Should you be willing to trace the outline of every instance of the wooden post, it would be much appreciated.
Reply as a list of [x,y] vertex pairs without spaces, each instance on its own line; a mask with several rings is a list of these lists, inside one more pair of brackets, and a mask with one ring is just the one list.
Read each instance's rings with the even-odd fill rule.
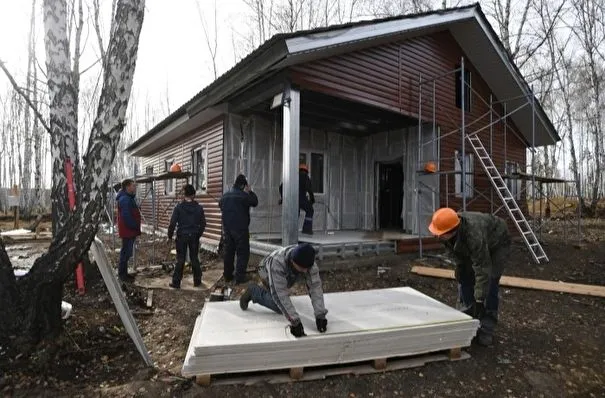
[[291,378],[295,380],[299,380],[303,378],[304,372],[304,368],[300,367],[296,368],[290,368],[290,372],[289,373]]
[[374,360],[372,365],[374,369],[379,370],[385,370],[387,367],[387,359],[385,358],[379,358],[381,359],[376,359]]
[[15,206],[14,209],[14,229],[18,229],[20,228],[19,211],[19,206]]

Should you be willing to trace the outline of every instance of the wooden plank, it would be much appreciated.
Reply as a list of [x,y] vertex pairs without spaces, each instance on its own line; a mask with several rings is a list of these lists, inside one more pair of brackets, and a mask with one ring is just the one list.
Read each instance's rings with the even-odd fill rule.
[[[535,279],[507,276],[503,276],[500,280],[500,285],[504,286],[556,292],[584,295],[601,297],[605,297],[605,286],[570,283],[559,281],[551,281]],[[448,269],[434,268],[422,266],[413,266],[411,272],[420,275],[427,276],[450,279],[454,279],[454,271]]]
[[448,353],[448,356],[450,360],[458,360],[460,359],[462,355],[462,351],[461,348],[452,348],[454,349],[450,349]]
[[147,297],[146,306],[149,308],[151,308],[153,304],[153,290],[149,290],[148,293]]
[[196,376],[196,384],[197,384],[201,386],[209,386],[211,383],[211,375],[198,375],[200,376]]
[[[353,375],[357,376],[361,375],[381,373],[387,371],[392,371],[408,369],[424,366],[429,363],[452,360],[448,354],[444,353],[436,353],[417,357],[390,359],[385,369],[378,370],[369,363],[359,363],[335,367],[313,368],[307,369],[300,381],[324,380],[328,377],[334,376]],[[289,383],[293,381],[288,373],[280,372],[271,372],[262,374],[254,373],[245,375],[218,377],[212,381],[212,385],[244,385],[249,386],[267,383],[272,384]],[[461,355],[457,360],[465,360],[471,357],[468,353],[461,351]]]

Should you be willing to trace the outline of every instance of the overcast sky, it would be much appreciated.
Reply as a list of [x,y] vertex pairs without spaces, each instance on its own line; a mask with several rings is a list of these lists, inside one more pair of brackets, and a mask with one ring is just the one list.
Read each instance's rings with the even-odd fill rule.
[[[170,111],[175,110],[213,80],[212,66],[195,0],[147,0],[145,18],[141,35],[137,67],[135,75],[134,94],[138,113],[144,113],[145,102],[149,102],[157,122],[167,115],[166,93],[169,97]],[[20,84],[24,84],[27,65],[27,43],[31,10],[31,0],[0,0],[0,57],[15,76]],[[232,27],[236,28],[236,39],[247,30],[244,16],[245,4],[240,0],[217,0],[217,11],[219,46],[218,75],[234,65],[232,38]],[[94,63],[99,54],[96,37],[92,23],[86,24],[82,37],[85,49],[81,65],[82,70]],[[42,0],[37,0],[36,11],[38,30],[37,51],[40,63],[44,69],[45,58],[43,42]],[[199,0],[208,25],[210,35],[214,35],[214,0]],[[82,76],[84,90],[88,87],[94,87],[100,68],[93,68]],[[109,23],[111,0],[100,0],[101,8],[105,13],[105,24]],[[4,96],[10,86],[4,74],[0,72],[0,96]],[[84,0],[84,4],[92,4],[92,0]]]

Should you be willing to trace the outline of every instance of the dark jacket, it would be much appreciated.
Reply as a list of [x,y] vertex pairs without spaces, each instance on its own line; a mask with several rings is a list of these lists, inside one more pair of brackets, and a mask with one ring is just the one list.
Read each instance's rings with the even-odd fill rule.
[[459,212],[461,222],[456,234],[450,241],[445,242],[445,246],[452,253],[457,265],[457,275],[461,270],[468,271],[471,267],[475,277],[475,289],[474,294],[477,301],[485,300],[490,277],[500,277],[503,272],[511,241],[506,222],[500,218],[492,215],[476,212]]
[[250,207],[256,207],[258,204],[258,198],[254,192],[247,193],[239,188],[234,187],[224,194],[218,203],[222,213],[222,221],[223,227],[227,230],[232,230],[243,231],[248,230],[250,222]]
[[189,201],[184,200],[174,208],[168,229],[168,238],[172,239],[176,227],[177,229],[177,236],[182,235],[196,235],[201,237],[206,227],[206,222],[203,207],[197,202],[195,200]]
[[[299,201],[302,202],[309,200],[311,204],[315,203],[314,193],[313,193],[311,181],[308,173],[303,170],[299,170]],[[283,198],[283,182],[279,187],[280,198]],[[306,197],[308,193],[308,198]]]
[[284,316],[293,324],[300,319],[298,314],[289,296],[289,289],[297,282],[305,282],[314,312],[315,318],[325,318],[328,311],[325,308],[323,293],[322,283],[316,263],[306,273],[299,273],[291,266],[291,254],[296,245],[292,245],[275,251],[263,259],[260,265],[259,274],[264,284],[269,287],[272,298]]
[[120,190],[116,197],[118,211],[117,216],[118,232],[120,238],[133,238],[141,234],[141,214],[135,200],[135,195],[129,195],[126,191]]

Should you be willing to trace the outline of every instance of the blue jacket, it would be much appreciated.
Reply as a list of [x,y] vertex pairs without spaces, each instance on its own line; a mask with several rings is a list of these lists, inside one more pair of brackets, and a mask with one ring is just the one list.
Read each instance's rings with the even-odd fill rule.
[[174,208],[170,223],[168,229],[168,238],[172,239],[176,227],[177,229],[177,236],[188,234],[202,236],[206,226],[205,214],[202,206],[197,201],[188,201],[184,200]]
[[140,230],[141,220],[140,211],[135,201],[135,195],[131,195],[121,189],[116,197],[118,212],[117,216],[119,236],[123,238],[131,238],[140,235]]
[[222,213],[222,221],[224,229],[229,230],[236,230],[241,231],[248,230],[250,222],[250,207],[256,207],[258,204],[258,198],[254,192],[247,193],[239,188],[234,187],[224,194],[218,203]]

